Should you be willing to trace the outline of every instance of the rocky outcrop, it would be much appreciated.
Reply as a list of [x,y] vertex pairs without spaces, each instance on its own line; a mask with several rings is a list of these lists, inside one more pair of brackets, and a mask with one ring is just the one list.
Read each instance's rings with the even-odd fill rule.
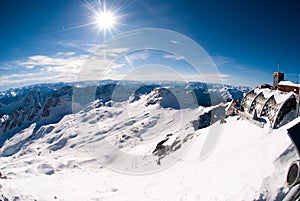
[[198,117],[198,119],[191,122],[195,130],[196,130],[208,127],[218,121],[222,119],[222,117],[226,117],[225,106],[218,106],[216,107],[215,107],[209,111],[202,114]]
[[150,94],[148,99],[147,100],[146,106],[155,104],[159,103],[161,107],[165,108],[182,109],[190,108],[194,108],[198,107],[198,103],[196,98],[193,92],[192,91],[184,90],[178,88],[172,87],[160,87],[162,88],[157,88],[153,90]]
[[[32,90],[25,96],[18,100],[18,107],[12,112],[5,115],[0,118],[2,123],[0,125],[0,147],[2,146],[6,139],[8,139],[16,133],[30,126],[31,124],[40,122],[42,123],[38,124],[40,126],[44,123],[52,123],[56,122],[65,115],[71,113],[71,102],[72,86],[67,86],[61,88],[57,90],[49,91]],[[65,109],[57,110],[54,116],[59,118],[49,118],[45,122],[45,118],[49,117],[51,112],[51,108],[54,108],[62,104],[64,104]]]

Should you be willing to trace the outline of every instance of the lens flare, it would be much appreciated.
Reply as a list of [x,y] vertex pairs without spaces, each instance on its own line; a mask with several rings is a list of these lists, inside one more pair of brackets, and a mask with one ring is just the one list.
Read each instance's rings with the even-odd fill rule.
[[110,36],[118,32],[118,29],[120,25],[125,25],[120,22],[121,14],[120,12],[125,8],[120,3],[116,3],[116,1],[108,1],[111,3],[109,3],[105,0],[101,1],[89,2],[84,3],[84,7],[87,8],[88,12],[87,15],[89,19],[89,22],[85,25],[92,25],[93,29],[96,33],[96,38],[100,37],[98,36],[103,36],[104,41],[105,40]]
[[107,31],[107,30],[110,31],[114,28],[114,26],[116,23],[116,17],[113,12],[109,11],[104,11],[95,14],[95,20],[94,24],[96,24],[96,25],[100,30]]

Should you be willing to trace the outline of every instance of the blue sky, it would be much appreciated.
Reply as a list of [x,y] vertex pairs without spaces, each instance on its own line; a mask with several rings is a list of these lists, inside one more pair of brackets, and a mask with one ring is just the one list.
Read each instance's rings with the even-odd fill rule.
[[[256,0],[250,1],[242,0],[226,1],[220,0],[200,1],[168,0],[161,1],[155,0],[108,1],[90,0],[40,0],[2,0],[0,10],[0,24],[1,28],[0,37],[1,42],[0,55],[0,90],[37,83],[65,81],[76,81],[83,68],[88,62],[104,40],[104,30],[99,30],[94,21],[94,10],[102,10],[105,3],[107,8],[116,11],[116,21],[112,34],[107,32],[106,39],[128,31],[144,28],[158,28],[172,30],[188,37],[200,45],[207,53],[215,63],[220,79],[214,80],[212,74],[204,80],[209,81],[221,81],[227,84],[255,86],[264,83],[272,83],[272,72],[277,69],[277,62],[281,63],[281,70],[285,72],[286,79],[297,82],[300,66],[300,3],[296,0],[278,1]],[[121,79],[137,77],[145,80],[145,74],[152,78],[162,79],[169,73],[186,74],[190,73],[191,77],[195,73],[183,56],[162,51],[142,50],[115,61],[112,69],[118,71],[118,75],[110,73],[104,78]],[[132,59],[137,70],[129,76],[130,67],[132,63],[128,58]],[[111,54],[121,50],[109,50]],[[169,79],[176,78],[176,76],[169,76]],[[151,74],[151,69],[156,72]]]

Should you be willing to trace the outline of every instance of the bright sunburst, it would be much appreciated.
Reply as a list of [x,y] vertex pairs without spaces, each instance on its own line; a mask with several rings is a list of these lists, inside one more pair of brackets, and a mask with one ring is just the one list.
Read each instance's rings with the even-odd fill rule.
[[128,24],[121,23],[121,19],[126,15],[121,15],[121,11],[126,7],[126,5],[122,5],[122,1],[116,0],[109,0],[111,1],[103,0],[93,0],[89,1],[83,1],[82,5],[85,7],[83,17],[84,15],[87,21],[83,23],[76,26],[65,28],[64,31],[66,31],[85,27],[90,26],[95,34],[96,32],[95,42],[99,37],[105,40],[112,36],[120,31],[120,25],[124,28],[133,27]]
[[107,30],[111,32],[114,27],[115,23],[116,25],[116,21],[117,17],[116,17],[113,12],[109,11],[104,11],[95,14],[95,22],[94,22],[99,29],[104,31],[108,31]]
[[86,15],[90,18],[90,22],[85,25],[92,25],[94,30],[96,31],[96,38],[100,37],[98,36],[103,36],[106,40],[108,35],[112,36],[115,32],[116,33],[121,23],[119,22],[121,17],[119,12],[123,9],[122,6],[116,6],[118,5],[114,1],[110,1],[110,4],[107,3],[106,0],[100,0],[94,2],[84,3],[84,6],[88,9],[89,13]]

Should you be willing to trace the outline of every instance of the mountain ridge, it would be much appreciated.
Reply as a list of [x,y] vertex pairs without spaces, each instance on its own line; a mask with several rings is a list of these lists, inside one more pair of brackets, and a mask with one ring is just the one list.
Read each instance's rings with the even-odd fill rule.
[[[222,85],[208,84],[193,82],[189,83],[167,82],[163,85],[155,84],[146,84],[138,82],[122,81],[123,82],[104,81],[94,85],[89,85],[85,86],[80,83],[64,83],[37,85],[16,89],[16,93],[11,89],[1,94],[0,99],[1,106],[0,109],[0,148],[4,142],[15,134],[23,129],[28,128],[31,124],[36,123],[38,128],[43,125],[59,122],[62,117],[77,111],[85,105],[92,101],[99,99],[102,105],[112,100],[118,102],[127,100],[133,95],[135,98],[131,101],[138,100],[141,95],[149,94],[156,88],[161,87],[160,92],[164,87],[173,86],[173,90],[187,91],[191,94],[186,100],[197,98],[198,105],[195,101],[192,107],[203,106],[208,106],[215,105],[221,102],[227,102],[233,98],[237,101],[241,99],[243,94],[249,88],[229,87],[222,87]],[[181,102],[187,106],[175,104],[176,98],[169,89],[165,88],[165,92],[170,94],[172,97],[168,97],[164,99],[166,103],[170,100],[175,101],[174,103],[169,103],[164,107],[173,107],[178,109],[191,106],[191,103]],[[79,101],[79,108],[75,110],[75,103]],[[58,106],[61,109],[53,109]],[[55,114],[51,115],[51,109]],[[209,89],[212,85],[214,89]],[[79,94],[81,93],[89,93],[87,94]],[[215,90],[218,85],[218,90]],[[132,85],[132,88],[128,87]],[[162,94],[158,94],[160,97]]]

